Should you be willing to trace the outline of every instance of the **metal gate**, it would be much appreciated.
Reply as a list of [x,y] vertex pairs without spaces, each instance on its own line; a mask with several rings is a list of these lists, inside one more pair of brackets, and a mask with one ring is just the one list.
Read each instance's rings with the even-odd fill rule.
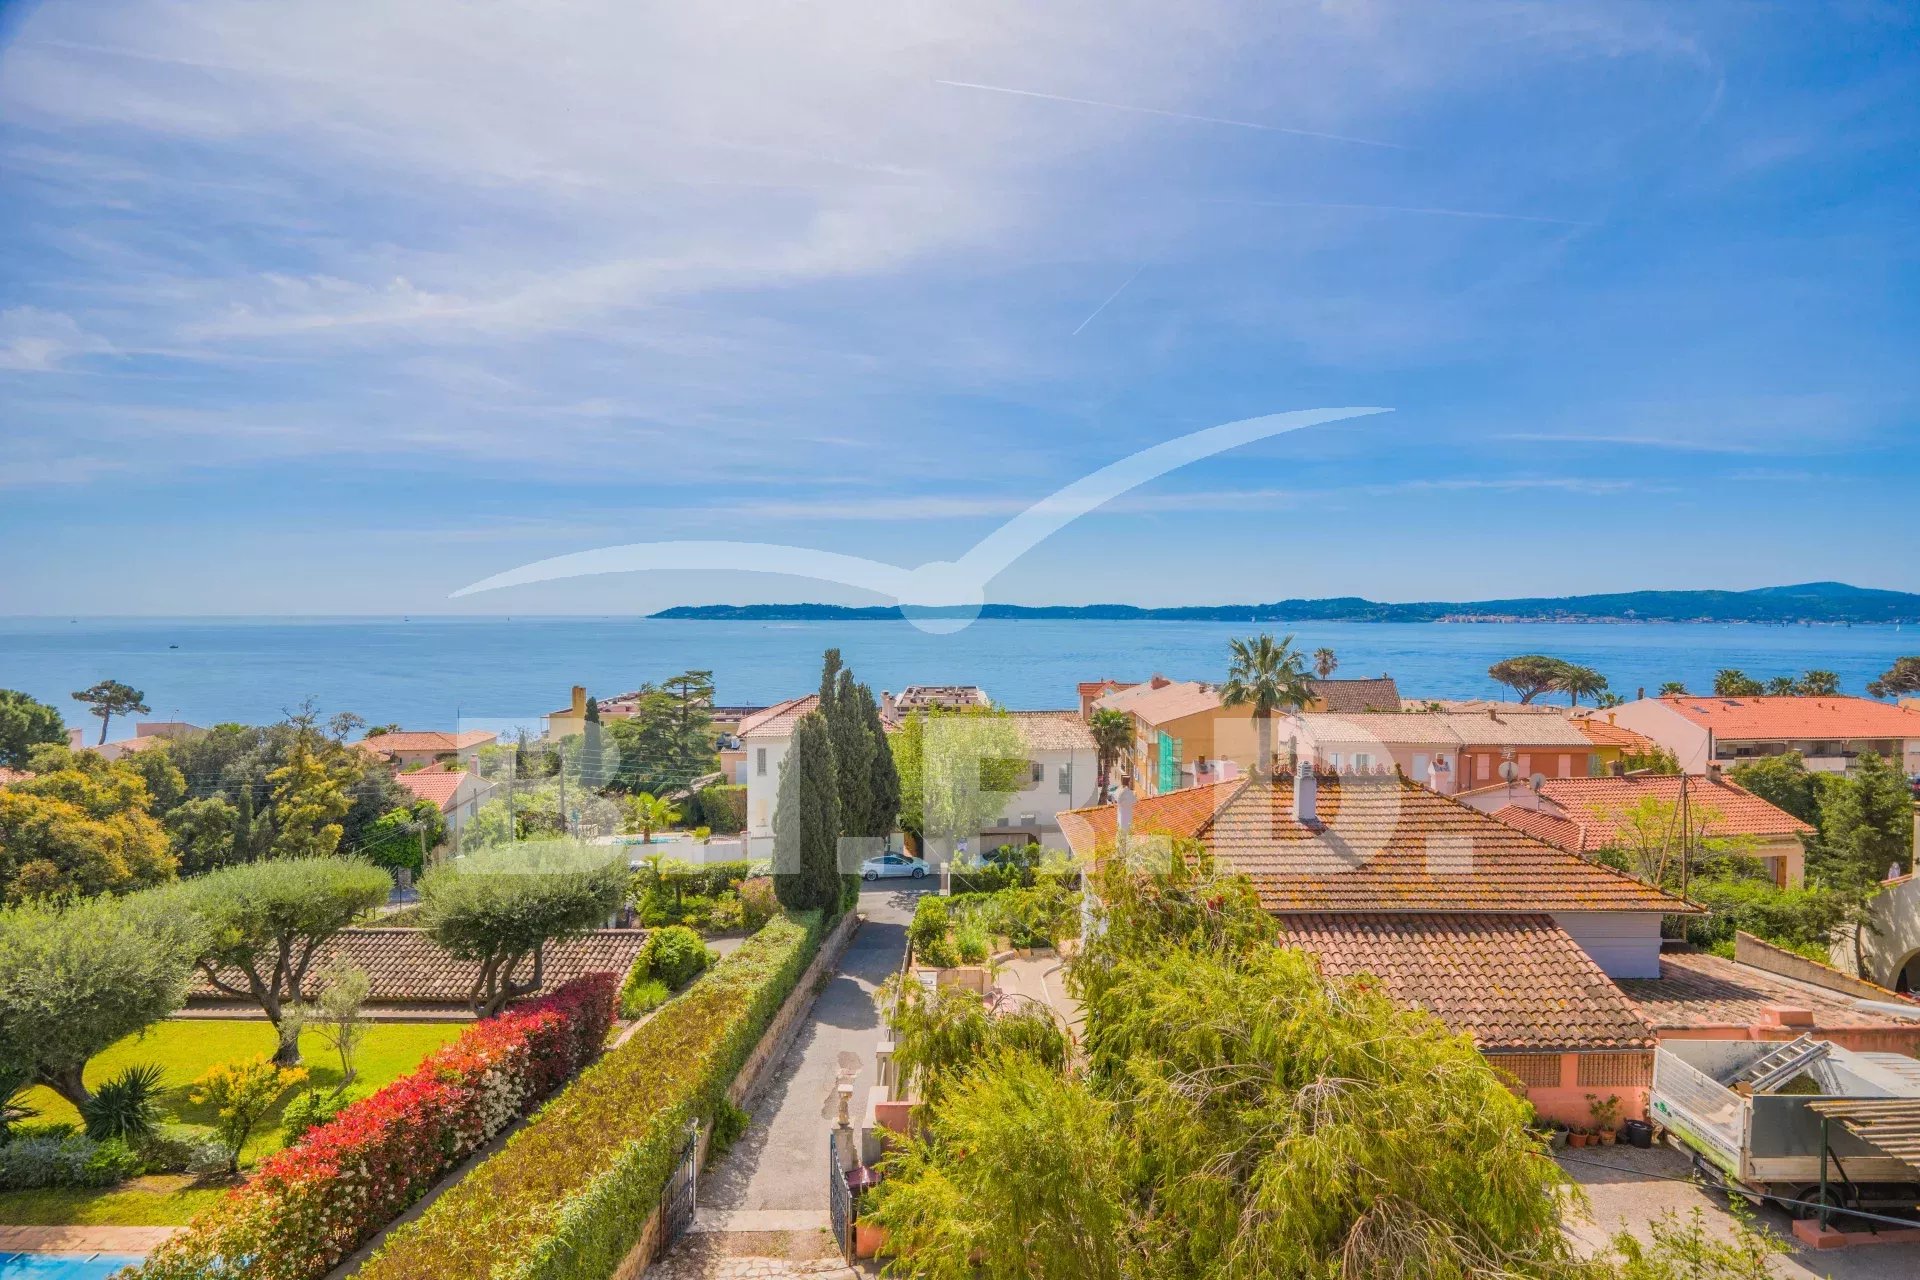
[[828,1175],[831,1225],[843,1259],[852,1259],[852,1229],[853,1223],[852,1198],[833,1135],[829,1133],[828,1150]]
[[661,1228],[655,1242],[654,1259],[662,1257],[693,1222],[697,1199],[699,1121],[691,1121],[673,1172],[662,1194],[659,1206]]

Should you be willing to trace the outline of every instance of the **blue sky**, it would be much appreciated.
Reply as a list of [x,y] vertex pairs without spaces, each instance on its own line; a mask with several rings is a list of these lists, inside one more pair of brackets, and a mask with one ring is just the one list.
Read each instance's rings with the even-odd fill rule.
[[1903,4],[1354,3],[731,5],[53,0],[0,7],[0,596],[0,613],[627,612],[683,602],[861,598],[797,579],[682,574],[606,577],[448,601],[458,586],[528,560],[617,542],[753,537],[912,563],[955,556],[1022,505],[1117,457],[1179,433],[1259,413],[1342,404],[1392,405],[1396,413],[1262,443],[1169,476],[1055,537],[988,588],[996,600],[1182,603],[1346,594],[1401,600],[1840,579],[1920,591],[1912,512],[1920,336],[1920,18]]

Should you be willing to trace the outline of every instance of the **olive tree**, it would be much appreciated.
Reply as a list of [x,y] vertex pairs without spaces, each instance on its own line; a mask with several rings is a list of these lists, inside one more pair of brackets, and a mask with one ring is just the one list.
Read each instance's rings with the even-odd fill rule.
[[509,1002],[538,990],[544,983],[545,944],[578,936],[607,918],[620,905],[629,877],[622,855],[615,849],[554,841],[520,844],[468,855],[433,868],[422,881],[423,925],[438,944],[455,957],[479,965],[468,997],[474,1013],[483,1018],[499,1013]]
[[0,909],[0,1077],[38,1080],[78,1107],[92,1099],[83,1077],[88,1060],[115,1042],[167,1016],[183,1004],[201,937],[195,917],[167,910],[149,894],[126,898],[99,897],[66,904],[41,902]]
[[[223,868],[182,884],[172,892],[206,923],[206,941],[197,959],[201,972],[217,990],[257,1003],[279,1031],[287,1008],[307,1000],[305,980],[323,946],[345,928],[385,901],[393,885],[388,873],[364,858],[276,858]],[[276,1060],[284,1065],[299,1062],[297,1036],[282,1035]]]

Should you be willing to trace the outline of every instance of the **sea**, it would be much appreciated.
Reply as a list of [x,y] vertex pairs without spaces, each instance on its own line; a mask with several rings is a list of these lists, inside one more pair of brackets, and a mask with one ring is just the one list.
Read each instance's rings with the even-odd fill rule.
[[1230,638],[1268,630],[1307,651],[1331,647],[1341,676],[1393,675],[1407,698],[1500,697],[1486,668],[1501,657],[1540,651],[1597,668],[1625,698],[1673,679],[1705,692],[1718,668],[1735,667],[1761,679],[1821,667],[1838,673],[1844,692],[1860,693],[1900,655],[1920,653],[1920,635],[1893,626],[1665,624],[1211,622],[982,620],[952,635],[928,634],[903,621],[755,622],[598,617],[264,618],[35,618],[0,618],[0,688],[18,689],[60,708],[70,724],[92,723],[70,694],[106,678],[143,690],[152,720],[269,723],[310,702],[322,716],[344,711],[410,728],[538,728],[542,714],[565,707],[573,684],[605,697],[694,668],[712,671],[721,704],[765,704],[815,688],[822,650],[837,646],[858,677],[878,691],[914,684],[975,683],[1012,710],[1075,707],[1077,682],[1105,678],[1224,679]]

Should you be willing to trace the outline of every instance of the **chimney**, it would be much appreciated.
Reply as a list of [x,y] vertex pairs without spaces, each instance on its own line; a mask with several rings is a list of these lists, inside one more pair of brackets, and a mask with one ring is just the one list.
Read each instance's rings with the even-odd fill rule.
[[893,721],[896,717],[896,705],[894,696],[890,691],[882,690],[881,695],[881,704],[880,708],[881,718],[885,721]]
[[1626,776],[1626,765],[1624,760],[1616,760],[1611,763],[1610,770],[1612,776],[1622,778]]
[[584,718],[586,711],[586,702],[587,696],[585,686],[573,685],[571,696],[571,711],[574,716]]
[[1646,697],[1644,686],[1637,687],[1636,696],[1637,699],[1643,699]]
[[1317,776],[1310,761],[1302,760],[1295,773],[1293,792],[1293,815],[1296,822],[1310,828],[1318,828],[1320,824],[1317,814]]
[[76,751],[84,749],[86,731],[85,727],[72,727],[67,730],[68,749]]

